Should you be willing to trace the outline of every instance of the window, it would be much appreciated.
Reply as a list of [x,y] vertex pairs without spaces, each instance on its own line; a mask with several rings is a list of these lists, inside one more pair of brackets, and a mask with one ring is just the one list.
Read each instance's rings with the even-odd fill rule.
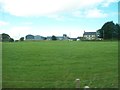
[[95,37],[95,35],[92,35],[92,37]]

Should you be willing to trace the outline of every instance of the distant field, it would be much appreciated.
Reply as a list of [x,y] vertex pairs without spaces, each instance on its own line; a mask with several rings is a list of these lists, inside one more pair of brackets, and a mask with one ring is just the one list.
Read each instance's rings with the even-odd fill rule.
[[81,85],[79,86],[83,87],[87,85],[93,88],[97,87],[98,88],[114,88],[118,87],[118,43],[116,42],[83,42],[71,41],[73,42],[65,41],[43,41],[39,42],[25,42],[7,43],[3,43],[3,88],[75,88],[75,79],[78,78],[81,80]]

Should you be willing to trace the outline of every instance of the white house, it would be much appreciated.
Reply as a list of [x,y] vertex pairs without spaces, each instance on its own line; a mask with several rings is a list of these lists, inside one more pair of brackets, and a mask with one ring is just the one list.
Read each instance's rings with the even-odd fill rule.
[[96,40],[97,39],[97,35],[96,32],[85,32],[84,30],[83,39],[86,40]]

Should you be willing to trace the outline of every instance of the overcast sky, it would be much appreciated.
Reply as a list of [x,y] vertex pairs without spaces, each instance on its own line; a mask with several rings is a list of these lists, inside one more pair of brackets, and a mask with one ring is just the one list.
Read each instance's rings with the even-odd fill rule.
[[114,23],[118,23],[118,1],[120,0],[0,0],[0,33],[6,33],[10,35],[11,37],[15,39],[20,39],[18,38],[23,37],[28,34],[38,35],[45,36],[53,36],[51,35],[61,36],[64,34],[66,34],[71,37],[75,37],[82,36],[83,32],[86,31],[95,31],[101,28],[104,23],[108,21],[113,21]]

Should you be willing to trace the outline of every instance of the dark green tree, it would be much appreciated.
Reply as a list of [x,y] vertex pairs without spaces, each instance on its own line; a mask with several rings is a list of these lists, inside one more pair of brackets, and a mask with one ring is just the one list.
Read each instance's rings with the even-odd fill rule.
[[116,24],[116,26],[117,38],[120,39],[120,24]]
[[98,31],[97,29],[97,34],[98,38],[103,38],[103,30],[99,29]]
[[113,22],[114,21],[109,21],[111,22],[106,22],[102,27],[102,28],[97,31],[98,37],[106,39],[111,39],[118,38],[118,32],[120,32],[120,28],[118,24],[115,25]]
[[56,36],[53,35],[51,39],[53,40],[57,40]]
[[47,40],[46,36],[45,38],[44,36],[44,40]]
[[15,40],[15,42],[19,42],[19,40]]
[[14,40],[15,39],[11,38],[10,37],[9,42],[14,42]]
[[103,36],[104,39],[112,39],[113,37],[113,33],[115,30],[115,23],[114,25],[113,21],[105,23],[101,29],[102,30],[104,35]]
[[10,40],[10,36],[8,34],[2,33],[2,42],[9,42]]
[[21,36],[20,41],[24,41],[24,37],[22,37]]

